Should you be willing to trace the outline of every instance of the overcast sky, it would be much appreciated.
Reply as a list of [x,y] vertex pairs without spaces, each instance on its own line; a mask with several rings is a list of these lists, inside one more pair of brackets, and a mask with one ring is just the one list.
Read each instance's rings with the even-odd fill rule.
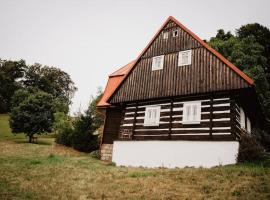
[[203,39],[208,39],[216,34],[217,30],[221,28],[232,31],[244,24],[257,22],[270,28],[270,0],[228,0],[224,1],[212,0],[197,1],[193,0],[148,0],[113,0],[109,1],[99,0],[0,0],[0,58],[13,60],[24,59],[29,65],[36,62],[50,66],[56,66],[70,74],[78,89],[73,100],[72,112],[77,111],[80,107],[83,111],[87,106],[91,95],[95,94],[99,85],[104,89],[109,74],[136,58],[168,16],[172,15]]

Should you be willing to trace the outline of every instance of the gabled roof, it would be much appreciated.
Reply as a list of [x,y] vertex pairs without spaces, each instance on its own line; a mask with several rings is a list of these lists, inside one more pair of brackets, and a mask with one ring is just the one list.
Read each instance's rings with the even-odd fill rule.
[[98,102],[97,107],[106,107],[111,105],[107,102],[107,101],[114,92],[118,87],[131,68],[132,68],[135,62],[136,61],[133,61],[122,67],[116,71],[109,75],[109,78],[105,89],[102,97],[100,101]]
[[[166,25],[170,20],[176,23],[176,24],[190,35],[204,47],[208,50],[218,58],[227,66],[230,68],[250,85],[254,85],[254,81],[243,72],[234,65],[206,43],[201,39],[194,33],[177,20],[173,17],[171,16],[167,18],[167,19],[160,28],[154,36],[140,54],[137,58],[137,59],[126,65],[115,72],[109,76],[109,79],[103,96],[105,96],[104,98],[102,97],[103,102],[100,101],[99,103],[103,103],[104,106],[108,106],[110,105],[108,102],[113,95],[116,91],[121,85],[128,76],[129,74],[139,61],[141,57],[148,49]],[[120,76],[121,78],[116,79],[112,80],[111,78],[116,76]],[[110,86],[111,83],[114,86]],[[98,104],[99,107],[102,104]]]

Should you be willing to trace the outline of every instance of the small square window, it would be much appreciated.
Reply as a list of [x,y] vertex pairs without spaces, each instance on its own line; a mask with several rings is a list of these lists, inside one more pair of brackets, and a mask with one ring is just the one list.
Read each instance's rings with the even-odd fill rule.
[[169,37],[169,32],[167,31],[165,32],[163,32],[163,39],[168,39]]
[[191,64],[191,60],[192,52],[191,50],[187,50],[185,51],[180,51],[179,53],[178,66],[192,65]]
[[159,56],[153,57],[152,64],[152,70],[158,70],[163,69],[164,55]]
[[183,124],[200,124],[201,118],[201,102],[185,102],[183,106]]
[[173,37],[178,37],[179,33],[179,30],[173,30]]
[[160,115],[160,106],[150,106],[146,107],[145,111],[144,126],[157,126],[159,125]]

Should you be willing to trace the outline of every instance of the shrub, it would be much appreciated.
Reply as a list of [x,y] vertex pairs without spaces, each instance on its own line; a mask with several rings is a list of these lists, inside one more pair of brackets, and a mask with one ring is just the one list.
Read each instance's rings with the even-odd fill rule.
[[270,133],[265,131],[266,130],[257,129],[253,129],[252,132],[253,134],[260,143],[261,144],[262,144],[267,151],[270,151]]
[[93,158],[100,159],[100,151],[98,150],[94,150],[96,151],[92,151],[90,154],[91,157]]
[[56,143],[61,144],[67,146],[71,146],[72,142],[72,138],[73,130],[68,127],[66,128],[62,128],[59,132],[56,137]]
[[238,162],[253,161],[261,160],[263,157],[264,153],[264,149],[260,143],[258,143],[255,137],[246,133],[241,136],[240,144],[239,149],[238,158]]
[[77,150],[85,152],[90,152],[98,149],[99,145],[98,139],[98,135],[95,135],[93,134],[95,130],[93,130],[92,125],[92,118],[90,114],[85,114],[87,115],[82,115],[75,121],[74,128],[75,126],[74,131],[72,137],[72,147]]
[[64,113],[63,112],[59,112],[54,114],[55,121],[53,125],[53,129],[56,134],[56,143],[58,143],[67,146],[71,146],[72,142],[72,141],[73,128],[71,118]]
[[84,115],[82,114],[72,121],[72,119],[64,114],[65,113],[56,113],[55,116],[54,130],[57,135],[56,140],[57,143],[67,146],[70,146],[77,150],[85,152],[90,152],[98,149],[99,145],[99,136],[94,134],[95,130],[92,127],[92,118],[91,114],[87,114],[87,113]]

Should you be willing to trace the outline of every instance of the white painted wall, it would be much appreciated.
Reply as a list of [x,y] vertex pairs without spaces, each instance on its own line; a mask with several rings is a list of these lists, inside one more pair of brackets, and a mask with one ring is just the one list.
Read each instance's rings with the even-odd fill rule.
[[222,165],[232,164],[236,163],[236,158],[238,153],[239,143],[236,141],[115,141],[113,147],[113,152],[112,161],[116,163],[117,166],[132,166],[137,167],[141,166],[146,167],[165,167],[169,168],[190,166],[199,167],[207,167],[207,168],[215,166]]

